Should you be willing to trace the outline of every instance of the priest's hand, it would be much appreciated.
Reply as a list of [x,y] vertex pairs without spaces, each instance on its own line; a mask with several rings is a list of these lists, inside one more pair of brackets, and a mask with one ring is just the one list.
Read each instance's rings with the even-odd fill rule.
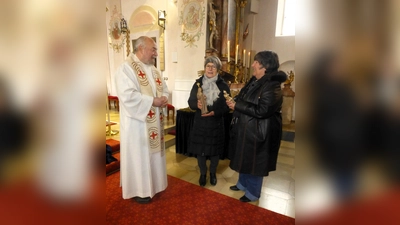
[[168,102],[168,98],[164,96],[160,97],[154,97],[153,102],[153,104],[152,105],[156,107],[164,107],[166,106]]

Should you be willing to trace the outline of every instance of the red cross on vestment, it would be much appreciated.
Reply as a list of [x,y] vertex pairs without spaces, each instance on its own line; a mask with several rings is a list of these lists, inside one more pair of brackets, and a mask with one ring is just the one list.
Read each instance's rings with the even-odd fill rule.
[[154,140],[158,135],[159,134],[153,131],[150,135],[150,138]]
[[158,77],[156,80],[156,81],[159,86],[162,84],[162,83]]
[[156,114],[151,110],[150,110],[148,114],[148,117],[151,118]]
[[139,71],[139,72],[138,76],[143,79],[144,79],[145,75],[142,71]]

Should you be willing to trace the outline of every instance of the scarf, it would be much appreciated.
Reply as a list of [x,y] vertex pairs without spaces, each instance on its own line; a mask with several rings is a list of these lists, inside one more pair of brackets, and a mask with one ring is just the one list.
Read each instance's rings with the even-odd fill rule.
[[206,97],[207,105],[212,106],[214,101],[218,99],[220,91],[217,85],[216,86],[216,82],[218,78],[218,74],[212,78],[209,78],[205,75],[203,76],[202,83],[203,94],[207,96]]

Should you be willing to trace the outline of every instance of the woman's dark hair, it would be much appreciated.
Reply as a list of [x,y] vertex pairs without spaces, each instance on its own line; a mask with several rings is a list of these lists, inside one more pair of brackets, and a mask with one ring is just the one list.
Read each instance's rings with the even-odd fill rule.
[[266,72],[270,72],[277,71],[280,65],[278,56],[275,52],[271,51],[260,51],[262,52],[258,52],[254,57],[254,60],[259,62],[263,67],[264,68],[266,68]]

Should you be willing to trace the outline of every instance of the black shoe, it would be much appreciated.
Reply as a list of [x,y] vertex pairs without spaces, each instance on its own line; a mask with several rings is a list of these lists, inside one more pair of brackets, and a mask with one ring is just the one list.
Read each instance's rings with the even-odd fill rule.
[[243,196],[239,199],[241,202],[251,202],[250,198],[249,200],[245,195]]
[[230,190],[236,191],[240,191],[240,190],[235,184],[234,186],[230,186]]
[[210,173],[210,184],[214,186],[217,184],[217,180],[216,175],[215,173]]
[[150,197],[143,197],[145,198],[138,197],[134,197],[134,199],[137,203],[141,204],[145,204],[150,203],[151,199]]
[[199,185],[201,186],[205,186],[206,184],[206,175],[200,175],[199,181]]

